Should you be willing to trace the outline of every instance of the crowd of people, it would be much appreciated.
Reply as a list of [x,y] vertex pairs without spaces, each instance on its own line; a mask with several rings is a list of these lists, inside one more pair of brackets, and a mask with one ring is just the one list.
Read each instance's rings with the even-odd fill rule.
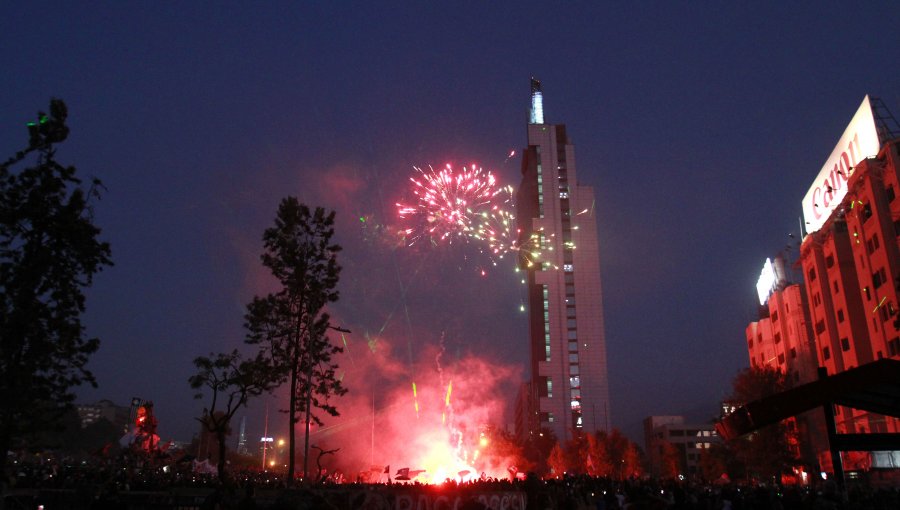
[[17,501],[25,507],[34,504],[44,504],[46,508],[210,508],[333,509],[340,510],[358,508],[391,510],[405,508],[522,510],[541,509],[611,510],[668,509],[718,510],[793,509],[856,509],[895,510],[900,507],[900,490],[853,485],[843,495],[832,482],[814,487],[765,485],[709,484],[688,481],[643,479],[624,482],[582,475],[545,479],[529,474],[524,480],[486,479],[462,483],[450,480],[441,485],[426,485],[413,482],[368,484],[358,483],[336,484],[325,478],[315,483],[301,481],[288,488],[282,474],[256,470],[241,470],[230,473],[228,484],[222,484],[214,473],[195,473],[189,460],[163,465],[129,457],[79,460],[41,455],[10,459],[10,468],[3,478],[3,495],[5,502]]

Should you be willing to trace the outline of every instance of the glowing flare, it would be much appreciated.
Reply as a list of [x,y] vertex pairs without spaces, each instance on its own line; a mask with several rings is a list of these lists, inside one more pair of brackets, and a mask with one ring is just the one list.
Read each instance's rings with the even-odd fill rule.
[[445,405],[448,406],[450,405],[450,400],[452,388],[452,380],[451,380],[448,385],[445,401]]

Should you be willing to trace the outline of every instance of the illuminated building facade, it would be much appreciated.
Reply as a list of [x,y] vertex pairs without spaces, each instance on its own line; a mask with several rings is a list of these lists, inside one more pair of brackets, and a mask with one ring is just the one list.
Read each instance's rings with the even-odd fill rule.
[[787,375],[793,385],[815,381],[817,377],[817,362],[803,289],[800,284],[792,284],[785,271],[783,258],[777,256],[774,261],[767,259],[757,286],[760,303],[759,320],[749,324],[745,330],[750,363],[752,367],[769,367],[777,369]]
[[667,446],[672,446],[671,451],[677,458],[677,466],[678,474],[691,477],[701,475],[700,464],[700,459],[703,452],[709,450],[713,444],[720,443],[720,439],[713,424],[686,424],[684,416],[651,416],[644,419],[643,425],[645,440],[645,448],[651,476],[656,477],[671,476],[664,467],[665,462],[675,460],[668,458]]
[[531,247],[522,251],[520,266],[526,274],[528,299],[531,375],[526,405],[521,398],[518,413],[523,416],[518,434],[534,433],[541,428],[552,429],[561,442],[572,437],[573,430],[610,430],[608,381],[597,232],[593,188],[577,182],[574,146],[568,138],[565,125],[551,125],[544,122],[541,82],[531,79],[532,104],[528,127],[528,146],[523,152],[522,179],[517,198],[517,218],[521,244]]
[[[771,368],[787,375],[788,383],[795,386],[815,381],[818,377],[817,370],[818,366],[804,289],[801,284],[791,283],[791,279],[785,268],[784,258],[779,256],[772,260],[767,258],[757,284],[759,303],[759,319],[749,324],[745,330],[750,366],[756,368]],[[785,421],[787,431],[786,443],[791,447],[793,455],[807,465],[814,463],[817,451],[828,448],[824,438],[824,423],[820,412],[809,412]]]
[[126,432],[131,421],[129,415],[130,411],[129,407],[117,405],[111,401],[105,399],[93,404],[80,404],[75,406],[80,419],[82,428],[92,425],[103,419],[107,420],[118,430]]
[[[898,150],[897,123],[880,103],[867,96],[805,198],[803,205],[807,234],[803,241],[800,255],[818,364],[834,374],[886,357],[900,359],[900,322],[898,318],[898,286],[900,282],[900,201],[897,197],[900,192],[900,154]],[[846,408],[838,408],[836,422],[838,433],[900,433],[900,420]]]

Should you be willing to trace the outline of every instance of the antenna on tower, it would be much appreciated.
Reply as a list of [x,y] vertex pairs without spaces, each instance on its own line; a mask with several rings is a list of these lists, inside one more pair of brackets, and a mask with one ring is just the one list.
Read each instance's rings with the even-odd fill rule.
[[541,82],[533,77],[531,79],[531,107],[529,124],[544,124],[543,106]]

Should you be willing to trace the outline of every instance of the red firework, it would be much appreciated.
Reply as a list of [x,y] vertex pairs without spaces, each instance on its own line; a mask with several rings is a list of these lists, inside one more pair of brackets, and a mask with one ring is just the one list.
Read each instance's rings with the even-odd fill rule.
[[409,177],[414,186],[412,191],[417,198],[414,205],[397,204],[400,218],[412,224],[401,231],[410,246],[422,239],[429,239],[435,244],[444,241],[451,242],[456,238],[467,239],[475,232],[477,219],[483,211],[489,210],[491,202],[500,191],[496,187],[496,178],[489,172],[484,172],[482,168],[472,165],[457,172],[449,163],[444,168],[438,171],[429,166],[427,171],[414,167],[419,176]]

